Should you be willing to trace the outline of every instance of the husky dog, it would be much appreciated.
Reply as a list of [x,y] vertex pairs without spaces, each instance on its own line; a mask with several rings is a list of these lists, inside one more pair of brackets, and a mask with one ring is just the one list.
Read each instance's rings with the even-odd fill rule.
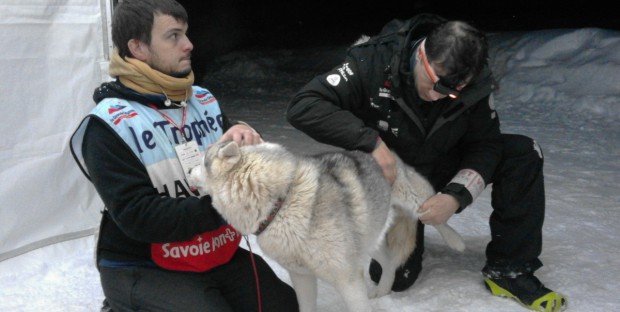
[[[396,269],[403,264],[415,247],[418,206],[435,193],[431,185],[421,175],[398,159],[397,179],[391,188],[385,179],[380,168],[371,155],[356,151],[329,152],[310,156],[294,155],[279,144],[267,143],[239,147],[235,142],[225,142],[208,147],[202,165],[192,169],[189,177],[190,183],[212,197],[213,205],[224,218],[243,235],[255,234],[263,253],[288,270],[302,312],[316,311],[317,277],[334,286],[344,300],[350,312],[372,311],[368,297],[380,297],[390,292]],[[370,255],[384,268],[381,280],[371,291],[367,291],[364,273],[370,261]],[[465,247],[461,237],[445,223],[436,227],[450,248],[462,251]]]

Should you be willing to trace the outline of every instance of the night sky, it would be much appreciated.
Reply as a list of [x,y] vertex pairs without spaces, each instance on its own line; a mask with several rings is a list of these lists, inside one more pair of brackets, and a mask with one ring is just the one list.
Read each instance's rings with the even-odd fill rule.
[[190,38],[194,44],[194,69],[199,73],[203,71],[210,59],[233,50],[254,47],[292,48],[316,45],[323,45],[353,41],[362,34],[372,34],[378,32],[384,24],[394,18],[406,19],[418,13],[433,13],[442,15],[447,18],[465,20],[488,32],[531,30],[555,28],[575,28],[596,27],[620,30],[620,19],[618,11],[611,8],[610,4],[602,5],[602,1],[565,1],[525,0],[509,2],[505,0],[459,1],[447,0],[395,1],[350,1],[326,0],[304,1],[283,0],[263,1],[228,0],[179,0],[188,10],[190,22]]

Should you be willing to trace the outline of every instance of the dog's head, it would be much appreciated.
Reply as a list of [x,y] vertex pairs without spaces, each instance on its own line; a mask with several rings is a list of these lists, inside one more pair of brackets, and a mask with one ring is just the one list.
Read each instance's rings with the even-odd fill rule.
[[189,181],[191,185],[198,188],[203,194],[210,195],[214,208],[238,230],[245,234],[255,232],[260,221],[265,219],[274,203],[285,195],[291,182],[294,171],[295,159],[283,146],[273,143],[264,142],[259,144],[240,146],[233,141],[214,144],[206,149],[202,164],[190,170]]
[[212,190],[209,187],[217,177],[223,173],[227,172],[241,160],[241,151],[239,145],[233,141],[228,141],[215,144],[208,147],[203,157],[202,164],[191,169],[189,176],[189,184],[197,188],[202,192],[206,194],[210,194]]
[[279,164],[283,163],[289,158],[289,154],[280,144],[265,142],[255,145],[239,146],[235,141],[226,141],[209,146],[204,154],[202,164],[190,170],[189,183],[205,194],[213,195],[212,193],[216,191],[212,187],[224,185],[227,182],[235,182],[245,183],[238,178],[234,178],[229,175],[241,171],[245,174],[246,178],[253,178],[265,182],[274,178],[272,175],[277,172],[282,168]]

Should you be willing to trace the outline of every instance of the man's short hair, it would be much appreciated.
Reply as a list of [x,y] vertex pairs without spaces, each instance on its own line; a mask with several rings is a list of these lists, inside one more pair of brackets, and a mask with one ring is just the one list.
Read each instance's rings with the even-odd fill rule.
[[432,30],[426,39],[425,48],[429,61],[435,63],[445,71],[445,75],[440,77],[446,85],[454,87],[467,83],[476,77],[480,73],[487,61],[488,57],[488,45],[486,37],[482,32],[466,22],[458,21],[449,21],[441,24]]
[[151,42],[151,33],[155,15],[169,15],[180,21],[187,23],[188,19],[187,13],[184,7],[174,0],[121,0],[115,8],[112,18],[112,40],[121,57],[133,57],[128,47],[129,40],[136,39],[148,44]]

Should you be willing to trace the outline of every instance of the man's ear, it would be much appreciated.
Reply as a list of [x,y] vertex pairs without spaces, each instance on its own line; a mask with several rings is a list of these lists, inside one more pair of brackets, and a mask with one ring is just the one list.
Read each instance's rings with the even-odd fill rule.
[[148,46],[144,43],[141,41],[137,39],[130,39],[128,42],[128,46],[129,50],[133,56],[135,58],[141,61],[146,62],[146,61],[148,54]]

